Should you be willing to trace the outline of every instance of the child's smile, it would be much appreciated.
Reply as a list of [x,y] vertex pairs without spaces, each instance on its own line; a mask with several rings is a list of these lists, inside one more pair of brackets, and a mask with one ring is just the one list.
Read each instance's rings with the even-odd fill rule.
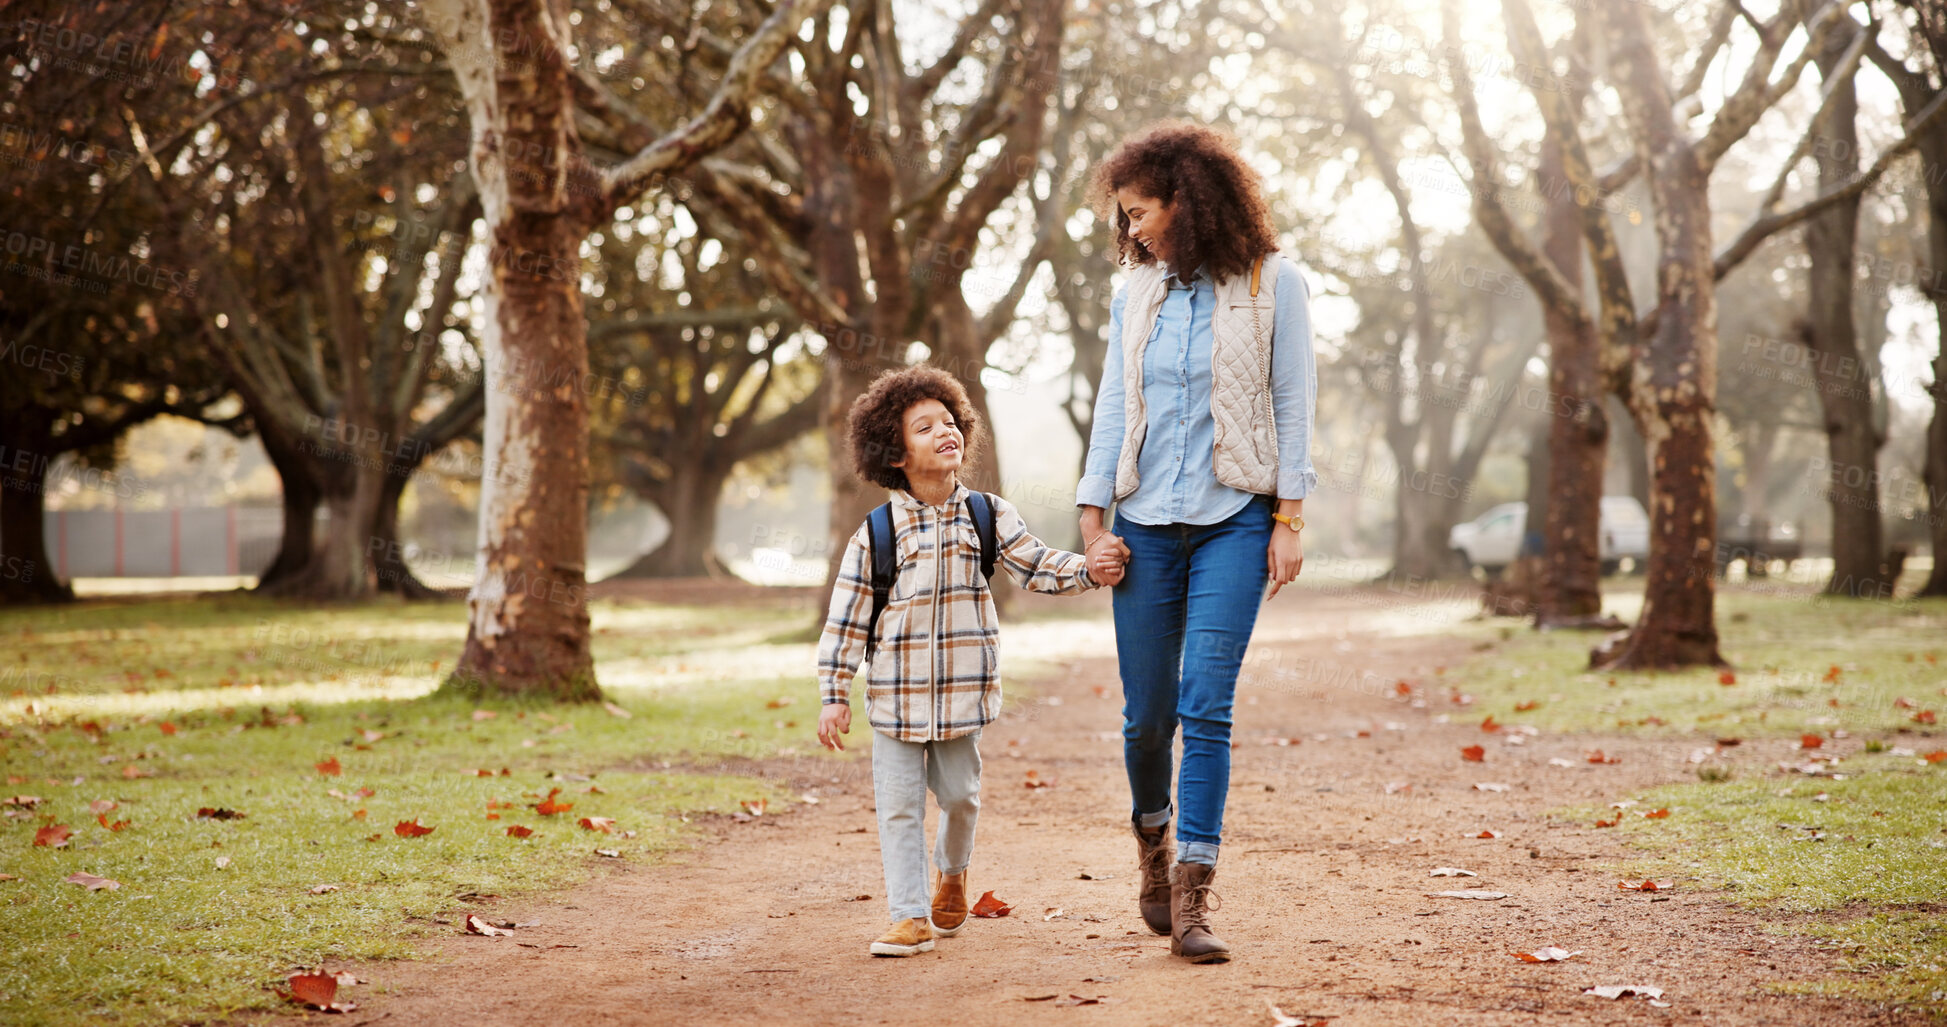
[[937,482],[949,480],[964,464],[964,434],[945,405],[936,400],[926,399],[915,404],[907,411],[903,434],[904,456],[892,464],[903,469],[911,482],[924,488],[923,482]]

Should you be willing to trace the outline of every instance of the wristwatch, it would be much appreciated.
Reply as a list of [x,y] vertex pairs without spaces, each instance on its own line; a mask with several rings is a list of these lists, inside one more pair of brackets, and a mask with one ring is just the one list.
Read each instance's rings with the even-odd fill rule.
[[1304,526],[1303,516],[1298,514],[1287,515],[1273,512],[1273,520],[1285,524],[1295,533],[1300,532]]

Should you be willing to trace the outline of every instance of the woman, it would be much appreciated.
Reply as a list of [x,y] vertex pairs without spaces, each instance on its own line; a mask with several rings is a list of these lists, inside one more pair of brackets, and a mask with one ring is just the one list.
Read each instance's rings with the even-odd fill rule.
[[[1236,680],[1260,604],[1299,574],[1303,499],[1316,482],[1308,454],[1315,385],[1305,283],[1295,262],[1281,257],[1257,177],[1224,136],[1203,126],[1165,122],[1124,143],[1095,171],[1092,194],[1115,228],[1118,260],[1130,273],[1112,304],[1111,331],[1078,502],[1088,556],[1123,549],[1128,561],[1112,595],[1125,720],[1125,754],[1141,880],[1138,907],[1151,930],[1172,936],[1171,952],[1197,963],[1228,961],[1231,951],[1207,922],[1230,770],[1230,737]],[[1184,753],[1174,803],[1171,799],[1172,747],[1180,724]],[[1173,867],[1169,826],[1177,814],[1178,851]],[[1105,510],[1115,503],[1115,534],[1104,528]]]

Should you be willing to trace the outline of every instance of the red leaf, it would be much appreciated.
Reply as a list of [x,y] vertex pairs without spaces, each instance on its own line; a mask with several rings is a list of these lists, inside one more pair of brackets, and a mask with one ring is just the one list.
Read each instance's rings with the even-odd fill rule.
[[1653,892],[1673,889],[1675,885],[1674,881],[1660,881],[1647,879],[1641,882],[1633,884],[1626,881],[1618,883],[1618,889],[1623,890]]
[[350,1012],[356,1008],[356,1004],[348,1002],[340,1003],[335,1001],[335,994],[339,984],[338,978],[334,975],[322,973],[301,973],[290,975],[287,979],[291,990],[278,992],[284,999],[312,1008],[329,1012]]
[[126,820],[119,820],[111,823],[105,814],[100,814],[97,818],[101,826],[113,832],[118,832],[123,830],[130,825],[130,821]]
[[58,848],[66,846],[73,830],[65,825],[53,824],[37,829],[32,845],[38,846]]
[[[29,809],[37,805],[43,801],[41,797],[28,795],[17,795],[0,801],[0,805],[9,805]],[[25,779],[10,777],[8,783],[13,784],[24,783]]]
[[505,835],[521,838],[526,838],[530,836],[534,833],[532,829],[521,825],[513,825],[505,828]]
[[1485,732],[1495,732],[1501,729],[1501,725],[1495,721],[1495,718],[1490,714],[1480,724],[1481,730]]
[[1499,837],[1499,833],[1491,830],[1484,830],[1479,833],[1475,837],[1479,839],[1494,839]]
[[1947,750],[1935,750],[1925,754],[1923,757],[1927,763],[1931,764],[1947,762]]
[[1807,733],[1801,735],[1800,744],[1800,748],[1805,749],[1816,749],[1822,746],[1823,740],[1819,735]]
[[173,736],[178,732],[178,726],[170,722],[165,721],[158,724],[159,729],[164,735]]
[[610,833],[614,822],[613,818],[601,817],[584,817],[579,820],[579,825],[584,829],[606,833]]
[[1911,719],[1917,723],[1925,725],[1934,725],[1938,719],[1934,710],[1923,710],[1913,715]]
[[1717,681],[1720,685],[1729,686],[1736,684],[1736,677],[1734,672],[1727,670],[1719,673]]
[[112,800],[103,799],[94,801],[89,804],[89,812],[97,814],[104,814],[118,808],[118,804]]
[[360,787],[352,796],[355,799],[362,799],[371,797],[376,794],[375,788],[368,787]]
[[1395,688],[1396,694],[1400,696],[1409,696],[1412,692],[1412,685],[1402,680],[1395,683]]
[[1598,828],[1612,828],[1618,825],[1620,821],[1620,813],[1616,817],[1606,821],[1598,820],[1593,825]]
[[120,886],[119,882],[92,874],[78,871],[63,879],[67,883],[72,883],[86,887],[91,892],[102,890],[117,890]]
[[740,804],[744,811],[753,816],[762,816],[768,807],[768,800],[763,798],[748,800],[741,800]]
[[1484,762],[1484,748],[1478,744],[1461,748],[1461,754],[1464,761],[1475,762]]
[[1909,698],[1899,697],[1893,701],[1893,705],[1897,708],[1906,709],[1914,709],[1919,705]]
[[327,776],[341,776],[342,769],[338,759],[335,757],[315,764],[316,769],[319,774]]
[[420,825],[416,817],[410,821],[400,821],[395,825],[394,833],[403,838],[421,837],[432,833],[437,828]]
[[1571,951],[1555,946],[1546,946],[1531,952],[1516,952],[1510,954],[1525,962],[1532,963],[1559,962],[1567,960],[1582,953],[1578,951]]
[[1052,787],[1056,782],[1053,778],[1045,779],[1041,778],[1036,770],[1030,769],[1025,772],[1024,786],[1029,789],[1040,789]]
[[1534,710],[1540,705],[1538,701],[1532,700],[1528,700],[1517,703],[1514,708],[1518,712],[1524,712]]
[[1587,753],[1586,756],[1587,762],[1593,764],[1615,764],[1621,762],[1617,758],[1608,756],[1600,750],[1595,750]]
[[490,821],[501,819],[501,815],[497,813],[487,813],[484,818]]
[[971,908],[971,912],[973,916],[984,918],[994,918],[1005,917],[1011,913],[1011,906],[995,897],[994,892],[987,890]]
[[1828,683],[1837,683],[1842,675],[1842,668],[1837,665],[1831,665],[1824,676],[1823,680]]
[[571,802],[563,803],[555,801],[554,797],[562,791],[557,787],[552,789],[544,800],[536,804],[531,804],[538,814],[546,816],[568,811],[572,809],[575,804]]
[[143,771],[132,763],[123,767],[121,774],[125,779],[133,780],[150,775]]
[[364,820],[367,816],[368,810],[363,807],[352,812],[351,818],[357,820]]

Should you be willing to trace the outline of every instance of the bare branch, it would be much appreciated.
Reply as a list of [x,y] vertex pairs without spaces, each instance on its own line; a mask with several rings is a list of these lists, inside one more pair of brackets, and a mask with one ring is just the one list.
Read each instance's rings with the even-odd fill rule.
[[1800,53],[1775,82],[1770,79],[1770,73],[1785,42],[1792,33],[1788,8],[1781,11],[1761,34],[1760,48],[1739,87],[1722,105],[1703,138],[1696,143],[1698,157],[1706,175],[1730,147],[1745,136],[1768,110],[1794,88],[1804,68],[1819,49],[1823,37],[1843,14],[1844,4],[1833,0],[1807,23],[1808,40]]

